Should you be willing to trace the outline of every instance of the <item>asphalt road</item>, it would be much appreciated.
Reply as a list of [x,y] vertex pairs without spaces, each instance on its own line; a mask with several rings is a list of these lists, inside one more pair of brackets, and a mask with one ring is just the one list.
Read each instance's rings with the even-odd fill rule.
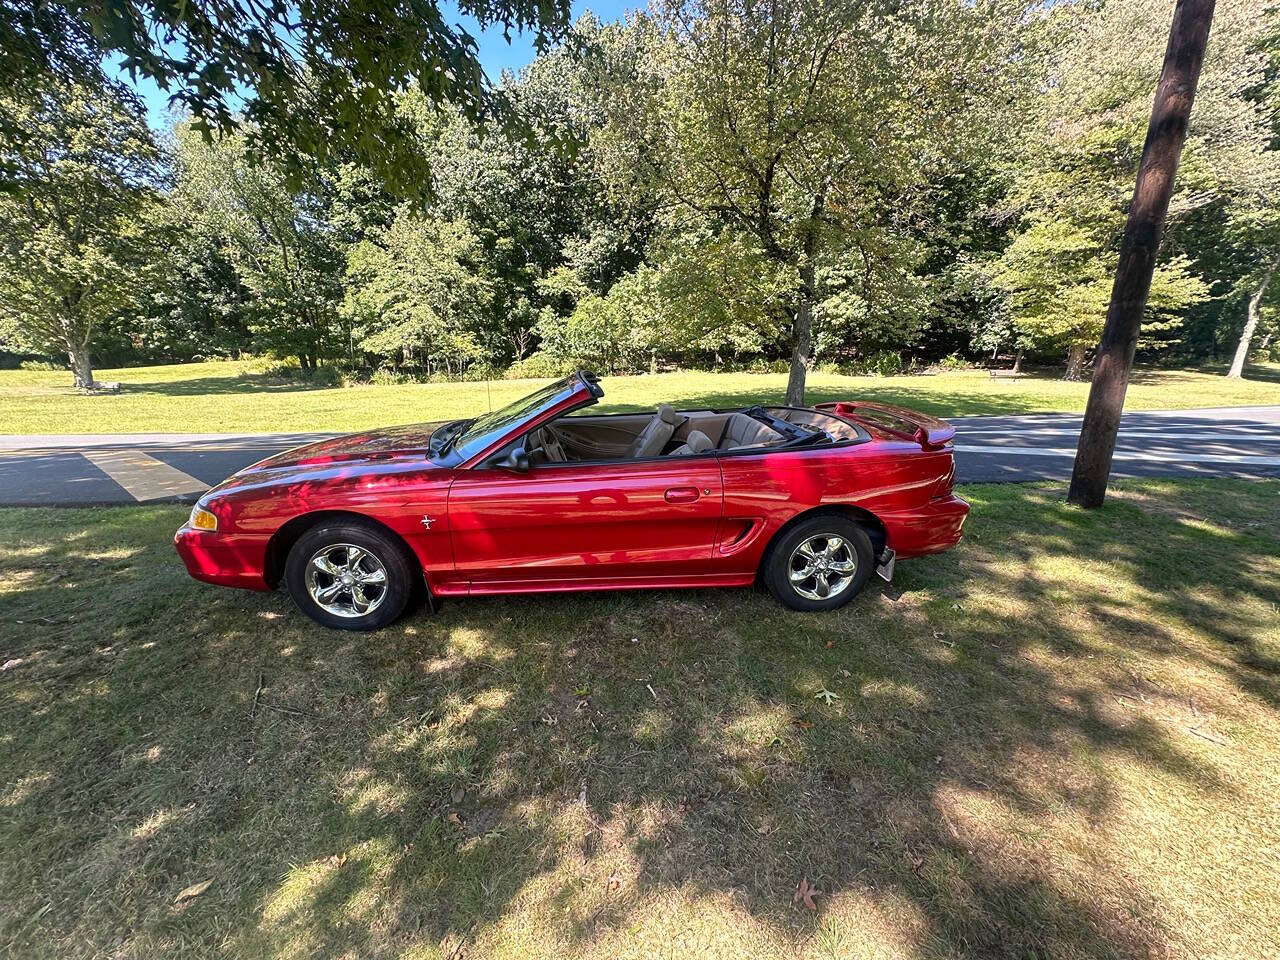
[[[141,502],[194,501],[204,490],[247,465],[272,454],[329,434],[211,435],[178,434],[140,434],[134,435],[0,436],[0,506],[129,504]],[[1280,410],[1279,406],[1129,413],[1124,416],[1113,467],[1114,476],[1245,477],[1280,477]],[[1080,425],[1080,415],[1046,414],[1018,416],[955,418],[957,477],[960,482],[1063,480],[1069,478]]]

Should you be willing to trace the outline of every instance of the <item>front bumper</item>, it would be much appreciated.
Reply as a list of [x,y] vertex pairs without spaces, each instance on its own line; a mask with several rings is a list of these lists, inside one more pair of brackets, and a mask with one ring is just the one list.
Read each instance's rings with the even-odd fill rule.
[[267,537],[229,534],[194,529],[184,525],[175,533],[174,544],[190,575],[196,579],[213,584],[265,591],[273,589],[264,576]]
[[959,497],[951,494],[930,500],[923,506],[899,513],[880,514],[880,518],[886,527],[888,546],[894,549],[898,558],[914,557],[944,551],[956,545],[962,539],[964,523],[970,509],[969,503]]

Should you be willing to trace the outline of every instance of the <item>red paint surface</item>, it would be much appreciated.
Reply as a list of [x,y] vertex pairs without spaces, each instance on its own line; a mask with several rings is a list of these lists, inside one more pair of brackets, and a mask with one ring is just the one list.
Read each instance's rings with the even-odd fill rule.
[[872,437],[868,442],[771,451],[721,451],[698,457],[537,465],[525,474],[484,463],[485,459],[531,429],[591,400],[584,394],[513,427],[501,440],[454,467],[439,466],[427,457],[428,424],[362,433],[297,448],[248,467],[208,493],[201,503],[219,519],[217,532],[180,528],[174,542],[192,576],[211,583],[255,589],[274,588],[283,568],[282,544],[298,526],[327,513],[356,515],[377,521],[401,536],[416,554],[431,590],[440,595],[597,589],[750,585],[771,538],[789,521],[814,508],[852,509],[884,532],[884,544],[904,558],[942,551],[958,542],[969,505],[951,493],[954,470],[949,424],[908,411],[869,404],[822,405],[822,410],[861,425]]

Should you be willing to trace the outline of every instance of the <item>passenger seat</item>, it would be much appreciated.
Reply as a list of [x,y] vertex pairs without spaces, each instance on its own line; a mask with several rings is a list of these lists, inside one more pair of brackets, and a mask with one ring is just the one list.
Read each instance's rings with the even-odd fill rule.
[[628,454],[628,458],[645,458],[659,456],[682,420],[670,404],[660,404],[654,416],[637,437]]
[[765,424],[745,414],[733,413],[727,420],[718,448],[724,450],[745,447],[769,445],[785,439],[782,434]]
[[697,430],[691,430],[685,443],[673,450],[668,456],[685,456],[697,454],[713,449],[714,445],[706,434]]

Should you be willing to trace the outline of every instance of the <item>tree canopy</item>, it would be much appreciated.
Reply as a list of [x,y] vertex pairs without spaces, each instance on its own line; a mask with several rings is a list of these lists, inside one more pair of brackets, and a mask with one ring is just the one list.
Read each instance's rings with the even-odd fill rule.
[[[76,43],[97,44],[83,66],[114,42],[62,7],[40,8],[65,46],[43,42],[45,73],[0,76],[34,94],[7,94],[0,151],[7,178],[1,362],[67,355],[83,379],[91,356],[107,362],[251,354],[275,356],[310,378],[549,376],[581,364],[619,373],[689,365],[788,370],[794,401],[815,364],[882,373],[926,363],[1041,361],[1084,377],[1102,320],[1174,0],[1041,3],[1024,0],[668,0],[617,24],[586,17],[565,28],[553,9],[537,14],[549,43],[529,66],[465,98],[394,73],[360,72],[358,56],[331,57],[334,32],[389,20],[390,10],[298,11],[322,52],[289,63],[290,91],[238,73],[204,91],[231,113],[188,99],[165,132],[148,131],[137,100],[104,79],[74,81]],[[1220,0],[1138,351],[1149,362],[1203,363],[1276,355],[1280,215],[1280,7]],[[344,77],[377,103],[365,126],[332,125],[325,111],[358,100],[313,101],[340,60]],[[276,106],[324,136],[320,146],[276,123]],[[506,126],[477,122],[493,103],[501,103]],[[422,175],[406,187],[401,146]],[[214,7],[164,14],[191,24]],[[82,224],[57,219],[57,209],[91,212]],[[181,50],[161,33],[156,55]],[[366,54],[381,41],[361,32]],[[417,6],[394,16],[429,17]]]
[[[190,114],[193,130],[226,132],[241,129],[249,146],[292,169],[342,154],[374,167],[400,189],[411,189],[422,171],[411,128],[397,109],[397,93],[414,89],[435,106],[452,106],[474,121],[501,113],[502,104],[478,63],[476,41],[460,26],[449,23],[436,0],[356,0],[344,3],[220,0],[127,0],[106,4],[5,0],[0,3],[0,91],[21,95],[54,80],[94,84],[101,75],[103,57],[113,57],[127,73],[153,80],[175,105]],[[539,48],[560,37],[569,24],[569,3],[561,0],[460,0],[456,8],[484,25],[534,33]]]

